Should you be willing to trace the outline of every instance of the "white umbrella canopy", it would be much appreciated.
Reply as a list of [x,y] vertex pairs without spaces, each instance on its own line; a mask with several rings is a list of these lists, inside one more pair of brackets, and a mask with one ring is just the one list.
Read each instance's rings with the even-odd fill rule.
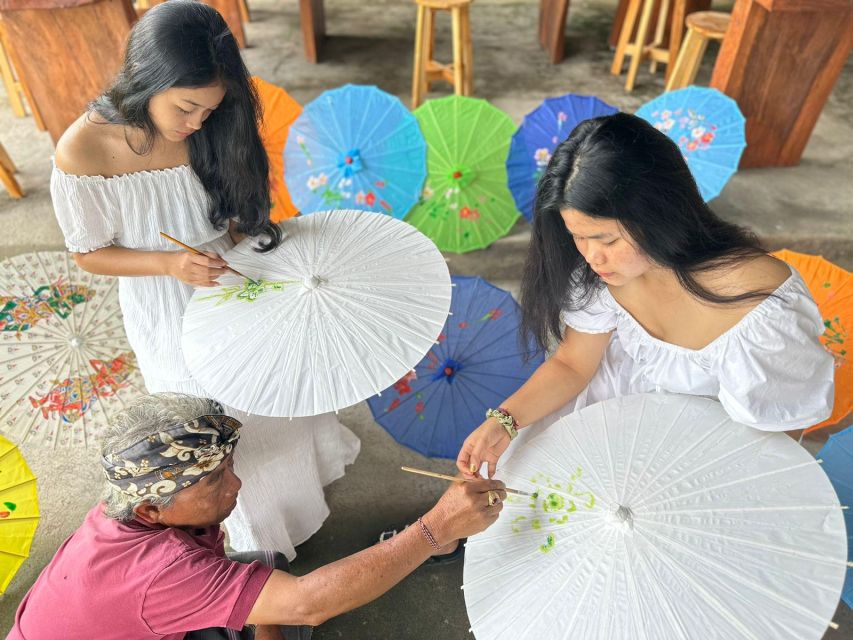
[[356,210],[333,210],[282,222],[285,239],[272,253],[257,253],[251,241],[244,241],[223,257],[230,265],[255,282],[224,275],[218,288],[197,289],[186,311],[183,324],[183,351],[192,374],[211,397],[247,413],[283,417],[311,416],[353,405],[383,390],[413,368],[434,344],[450,311],[451,285],[446,262],[432,241],[408,224],[390,217]]
[[465,599],[473,633],[478,640],[587,638],[592,639],[814,639],[822,637],[838,604],[846,568],[846,534],[841,508],[828,478],[810,454],[785,434],[758,431],[731,421],[719,403],[702,397],[651,394],[627,396],[592,405],[555,423],[513,454],[499,469],[499,476],[512,486],[534,493],[532,498],[509,497],[497,524],[467,542],[464,576]]
[[15,442],[29,441],[49,447],[94,445],[112,415],[124,407],[126,403],[144,392],[144,383],[125,333],[118,297],[117,278],[87,273],[80,269],[66,252],[39,252],[19,255],[0,262],[0,431]]

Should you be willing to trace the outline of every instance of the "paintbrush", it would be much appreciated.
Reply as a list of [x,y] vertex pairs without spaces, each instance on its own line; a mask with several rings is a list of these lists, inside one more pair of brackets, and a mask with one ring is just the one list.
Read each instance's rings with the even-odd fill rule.
[[[454,482],[469,482],[473,480],[433,472],[404,466],[400,467],[404,471]],[[519,490],[506,487],[505,491],[510,494],[525,496],[530,496],[533,494]]]
[[[189,252],[199,255],[205,255],[203,252],[188,245],[176,239],[161,231],[159,235],[165,239],[179,246]],[[254,284],[255,280],[246,276],[230,266],[226,265],[227,269],[238,276],[250,281]]]

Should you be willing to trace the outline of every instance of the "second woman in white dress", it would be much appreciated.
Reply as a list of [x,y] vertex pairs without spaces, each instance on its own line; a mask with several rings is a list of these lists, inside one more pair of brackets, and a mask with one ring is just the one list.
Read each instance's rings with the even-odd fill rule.
[[[195,287],[213,286],[226,265],[220,256],[245,236],[256,237],[263,248],[272,249],[282,240],[280,230],[269,222],[270,205],[267,158],[258,133],[259,106],[235,41],[219,13],[202,3],[174,0],[149,10],[131,31],[124,64],[115,84],[65,132],[57,147],[50,192],[67,247],[83,270],[120,277],[119,293],[126,331],[149,392],[170,391],[206,396],[188,371],[181,350],[181,320]],[[330,415],[290,420],[247,416],[228,409],[245,424],[234,466],[243,483],[237,507],[226,522],[231,547],[239,551],[264,549],[281,551],[293,560],[295,547],[317,531],[329,513],[322,487],[344,474],[344,467],[354,461],[361,445],[355,435]],[[181,251],[159,236],[160,230],[206,252],[202,257]]]
[[775,431],[800,429],[820,422],[831,414],[833,402],[833,360],[817,339],[825,330],[816,306],[800,276],[786,264],[764,253],[753,233],[717,217],[705,204],[678,147],[665,135],[637,116],[622,113],[582,122],[557,149],[538,187],[531,242],[521,289],[524,327],[544,349],[557,342],[556,351],[516,393],[466,439],[456,463],[469,478],[486,462],[491,476],[514,435],[513,449],[559,417],[598,401],[632,393],[659,392],[716,397],[733,420],[759,429]]

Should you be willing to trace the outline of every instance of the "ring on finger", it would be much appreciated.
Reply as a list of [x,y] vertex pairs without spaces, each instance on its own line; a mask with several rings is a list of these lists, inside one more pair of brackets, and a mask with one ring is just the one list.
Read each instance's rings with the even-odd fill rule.
[[491,490],[488,493],[488,506],[493,506],[501,502],[501,498],[497,491]]

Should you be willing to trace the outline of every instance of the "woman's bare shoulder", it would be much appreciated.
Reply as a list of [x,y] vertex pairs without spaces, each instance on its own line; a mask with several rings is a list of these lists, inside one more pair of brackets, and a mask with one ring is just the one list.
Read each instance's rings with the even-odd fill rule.
[[699,281],[706,280],[701,283],[716,294],[734,296],[755,292],[763,292],[770,294],[780,287],[791,275],[791,270],[786,263],[769,255],[762,255],[737,263],[704,275]]
[[55,156],[55,163],[58,169],[68,174],[86,176],[103,176],[108,177],[114,173],[112,169],[115,163],[117,146],[123,141],[123,127],[107,123],[88,111],[78,118],[63,134],[57,144]]

